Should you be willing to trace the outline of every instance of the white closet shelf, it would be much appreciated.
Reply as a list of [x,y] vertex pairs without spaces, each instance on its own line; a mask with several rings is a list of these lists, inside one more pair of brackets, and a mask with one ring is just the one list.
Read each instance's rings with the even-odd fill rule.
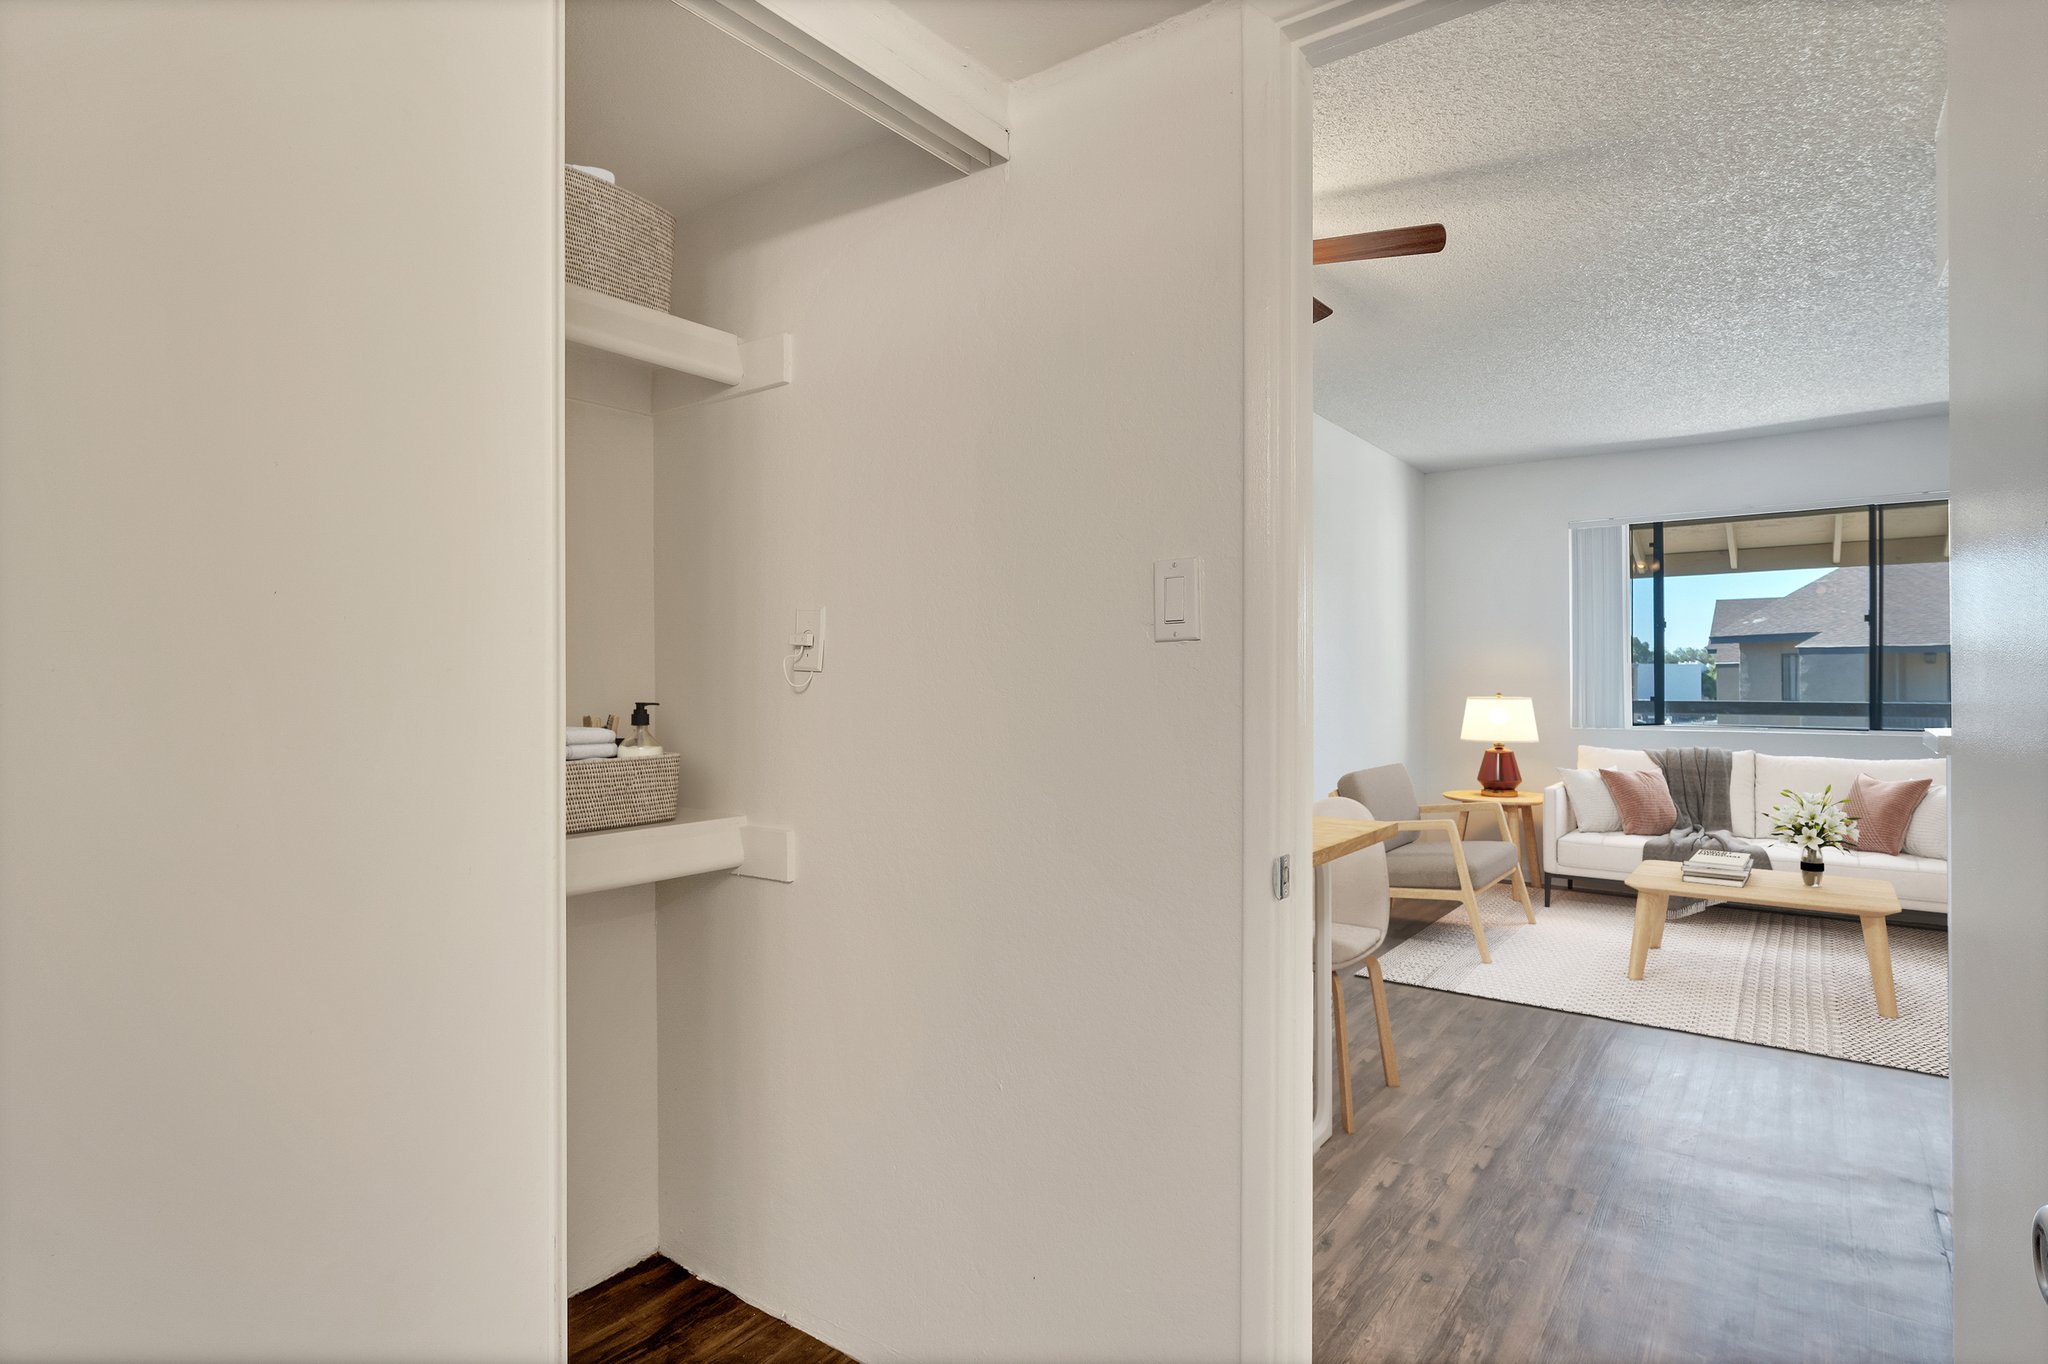
[[716,388],[669,402],[668,406],[728,397],[786,385],[792,377],[793,346],[787,333],[743,341],[734,334],[610,296],[573,283],[565,285],[565,330],[568,341],[646,363],[658,369],[710,382]]
[[794,880],[794,834],[788,830],[750,824],[744,815],[702,810],[681,810],[675,819],[661,823],[569,835],[566,839],[567,892],[572,896],[711,872],[726,871],[784,882]]

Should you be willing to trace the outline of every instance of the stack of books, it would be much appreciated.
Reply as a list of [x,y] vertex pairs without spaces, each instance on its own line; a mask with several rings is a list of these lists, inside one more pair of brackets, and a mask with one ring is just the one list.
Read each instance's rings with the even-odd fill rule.
[[1751,864],[1749,856],[1744,853],[1716,851],[1700,851],[1682,865],[1682,877],[1686,881],[1739,886],[1746,884],[1750,874]]

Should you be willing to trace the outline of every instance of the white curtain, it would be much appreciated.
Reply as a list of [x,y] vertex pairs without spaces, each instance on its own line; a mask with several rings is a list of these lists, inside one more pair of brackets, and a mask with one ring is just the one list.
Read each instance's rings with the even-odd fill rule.
[[1629,724],[1631,661],[1631,586],[1629,574],[1629,532],[1626,523],[1574,526],[1571,530],[1570,622],[1572,722],[1575,729],[1621,729]]

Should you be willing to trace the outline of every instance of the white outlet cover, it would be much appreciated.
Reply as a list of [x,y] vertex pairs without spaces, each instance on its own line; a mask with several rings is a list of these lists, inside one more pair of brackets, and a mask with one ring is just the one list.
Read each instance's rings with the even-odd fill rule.
[[824,670],[825,630],[825,608],[819,607],[797,609],[790,643],[793,651],[802,643],[807,631],[813,641],[813,646],[794,662],[792,670],[796,673],[820,673]]

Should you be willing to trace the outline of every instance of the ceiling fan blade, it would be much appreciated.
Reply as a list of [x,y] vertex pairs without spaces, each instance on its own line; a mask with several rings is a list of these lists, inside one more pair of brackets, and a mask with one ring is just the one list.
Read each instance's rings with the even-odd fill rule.
[[1332,315],[1334,310],[1319,299],[1312,298],[1312,323],[1319,322]]
[[1316,265],[1442,252],[1448,236],[1442,223],[1415,226],[1318,239],[1313,243],[1313,260]]

